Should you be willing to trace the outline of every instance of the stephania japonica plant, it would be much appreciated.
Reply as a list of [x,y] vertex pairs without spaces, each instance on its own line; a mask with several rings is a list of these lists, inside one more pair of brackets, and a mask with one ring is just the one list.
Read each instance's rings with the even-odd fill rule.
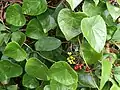
[[120,90],[120,23],[120,0],[46,0],[0,0],[0,90]]

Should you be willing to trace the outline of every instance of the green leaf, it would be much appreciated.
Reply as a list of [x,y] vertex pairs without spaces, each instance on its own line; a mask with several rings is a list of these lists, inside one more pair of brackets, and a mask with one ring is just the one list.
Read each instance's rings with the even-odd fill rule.
[[5,33],[1,33],[0,31],[0,45],[1,47],[4,41],[5,35]]
[[18,85],[11,85],[7,87],[7,90],[18,90]]
[[16,77],[22,74],[22,67],[19,65],[11,62],[7,60],[1,60],[0,63],[0,72],[3,72],[1,73],[0,74],[0,81],[6,80],[13,77]]
[[108,26],[112,26],[116,27],[113,25],[117,25],[116,24],[114,21],[113,23],[113,19],[108,10],[105,10],[102,14],[102,16],[105,22]]
[[115,79],[118,83],[120,86],[120,66],[116,67],[114,67],[113,70],[113,74]]
[[104,87],[105,84],[108,80],[110,78],[112,66],[112,62],[111,62],[107,59],[103,60],[102,61],[102,71],[100,85],[100,90]]
[[44,90],[50,90],[50,85],[46,85],[44,88]]
[[9,44],[8,43],[11,37],[11,33],[9,32],[10,33],[6,33],[4,37],[4,40],[5,44]]
[[47,9],[47,4],[46,0],[23,0],[22,10],[23,14],[32,15],[34,16],[37,15],[44,13]]
[[72,10],[73,10],[84,0],[66,0],[69,4],[70,5]]
[[110,90],[111,86],[111,82],[107,82],[103,88],[102,90]]
[[70,67],[72,66],[68,66],[70,65],[64,61],[60,61],[55,63],[51,66],[49,73],[49,75],[51,79],[56,81],[64,85],[70,85],[76,83],[77,83],[78,79],[77,73]]
[[94,80],[96,79],[92,76],[90,75],[92,74],[81,71],[79,71],[78,74],[78,81],[79,85],[85,87],[96,88],[97,86],[96,82]]
[[113,41],[120,42],[120,28],[118,26],[117,29],[113,35],[112,38]]
[[0,81],[4,81],[8,79],[5,73],[1,68],[0,70]]
[[107,33],[106,29],[106,25],[103,19],[100,15],[96,15],[98,16],[94,16],[89,18],[84,18],[81,22],[81,27],[84,37],[86,38],[88,42],[95,51],[99,53],[103,50],[106,40]]
[[101,60],[102,54],[103,53],[99,53],[94,50],[89,44],[90,43],[84,42],[83,42],[81,46],[81,50],[83,55],[84,60],[89,64],[94,64],[99,60]]
[[37,18],[41,24],[44,31],[44,33],[46,33],[50,30],[55,28],[57,25],[53,17],[51,15],[50,16],[48,12],[46,12],[38,16],[37,17]]
[[18,4],[14,4],[12,5],[11,5],[7,8],[6,13],[6,21],[10,24],[14,25],[15,26],[21,26],[25,25],[26,21],[26,20],[23,14],[22,15],[22,10],[20,5]]
[[46,34],[44,34],[43,29],[41,25],[37,19],[34,19],[30,20],[30,21],[27,26],[26,31],[26,35],[31,38],[35,39],[39,39],[40,38],[46,36]]
[[[94,2],[90,2],[89,0],[85,0],[83,5],[82,8],[83,12],[87,14],[89,16],[101,15],[104,11],[106,8],[104,4],[102,3],[98,4],[100,5],[95,6]],[[97,0],[93,0],[95,1]]]
[[116,33],[117,27],[115,26],[108,26],[107,29],[107,40],[109,40],[113,38],[115,31]]
[[4,25],[0,23],[0,31],[5,31],[6,29],[5,25]]
[[92,0],[94,1],[96,6],[98,5],[99,1],[100,0]]
[[24,86],[31,89],[35,88],[39,86],[39,83],[36,78],[28,75],[29,74],[24,74],[22,82],[23,86]]
[[16,60],[17,61],[22,61],[26,59],[27,55],[28,54],[24,51],[25,50],[21,48],[19,44],[13,41],[13,42],[8,43],[6,47],[5,46],[4,55],[12,58]]
[[114,83],[110,89],[111,90],[120,90],[120,87],[119,87],[115,84]]
[[61,41],[59,39],[52,37],[42,37],[44,38],[40,38],[35,44],[35,47],[37,51],[51,51],[58,48],[61,44]]
[[107,8],[114,21],[120,16],[120,8],[113,5],[108,2],[106,3],[107,7]]
[[25,42],[26,38],[25,34],[19,31],[15,32],[13,32],[12,35],[11,40],[16,42],[20,44],[18,45],[21,45]]
[[25,70],[27,73],[27,74],[37,78],[37,79],[42,80],[48,80],[48,69],[46,65],[36,58],[30,58],[29,60],[28,58],[26,65],[25,66]]
[[60,83],[54,80],[51,80],[50,83],[50,89],[53,90],[76,90],[77,86],[77,83],[69,85],[67,85],[67,86]]
[[86,17],[85,13],[81,12],[73,12],[70,10],[66,8],[64,9],[63,9],[59,12],[58,19],[58,23],[61,30],[65,36],[66,39],[69,40],[75,37],[81,33],[81,27],[80,29],[81,20],[85,17]]

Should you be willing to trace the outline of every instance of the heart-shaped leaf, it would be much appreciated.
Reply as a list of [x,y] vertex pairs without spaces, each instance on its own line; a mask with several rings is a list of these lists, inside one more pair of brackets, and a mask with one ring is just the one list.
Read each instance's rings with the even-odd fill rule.
[[12,35],[11,40],[16,42],[20,44],[18,45],[21,45],[25,42],[26,38],[25,34],[19,31],[15,32],[13,32]]
[[47,34],[44,34],[43,29],[41,25],[37,19],[34,19],[30,20],[30,21],[27,26],[26,31],[26,35],[31,38],[36,39],[38,39],[45,36]]
[[1,73],[0,74],[0,81],[6,80],[13,77],[16,77],[22,74],[22,67],[17,64],[15,64],[7,60],[1,60],[0,63],[0,72],[3,72]]
[[[105,9],[106,11],[106,7],[105,4],[102,3],[97,6],[95,6],[94,2],[92,2],[89,0],[85,0],[82,7],[83,12],[85,13],[89,16],[101,15],[104,11]],[[95,1],[97,0],[93,0]]]
[[114,21],[120,16],[120,8],[113,5],[108,2],[106,3],[107,7],[107,8],[112,17]]
[[94,64],[99,60],[101,60],[102,54],[103,53],[99,53],[94,50],[89,44],[90,43],[84,42],[83,42],[81,46],[81,48],[84,60],[89,64]]
[[34,15],[32,16],[38,15],[45,12],[47,9],[47,4],[46,0],[23,0],[22,10],[24,14],[30,15]]
[[59,39],[52,37],[42,37],[44,38],[40,38],[35,44],[35,47],[37,51],[51,51],[58,48],[61,44],[61,41]]
[[27,74],[37,78],[37,79],[42,80],[48,80],[48,69],[46,65],[36,58],[30,58],[29,60],[28,58],[26,65],[25,66],[25,70],[27,73]]
[[24,51],[25,50],[21,48],[19,44],[13,41],[13,42],[8,43],[6,47],[5,46],[4,55],[12,58],[16,60],[17,61],[22,61],[26,59],[27,55],[28,54]]
[[70,10],[66,8],[64,9],[63,9],[59,12],[58,19],[58,23],[61,30],[65,36],[66,39],[69,40],[73,38],[81,33],[81,27],[80,29],[81,20],[85,17],[86,17],[85,13],[81,12],[73,12]]
[[53,90],[76,90],[77,86],[77,83],[71,85],[67,85],[67,86],[60,83],[54,80],[51,80],[50,83],[50,89]]
[[69,66],[69,64],[63,61],[61,61],[54,63],[51,67],[49,73],[50,78],[64,85],[70,85],[76,83],[77,83],[78,79],[77,73]]
[[50,16],[48,12],[46,12],[38,16],[37,17],[37,18],[41,24],[44,31],[44,33],[46,33],[50,30],[55,28],[57,25],[53,17],[51,15]]
[[26,20],[23,14],[22,15],[22,10],[20,5],[18,4],[12,4],[14,5],[10,5],[7,9],[6,14],[6,21],[10,24],[14,25],[15,26],[23,26],[26,22]]
[[22,82],[23,86],[24,86],[31,89],[35,88],[39,86],[39,83],[36,78],[28,75],[29,74],[24,74]]
[[87,40],[88,42],[91,46],[96,52],[100,53],[104,47],[106,40],[107,33],[106,29],[106,25],[103,19],[100,15],[96,15],[98,16],[94,16],[89,18],[84,18],[81,22],[81,28],[84,36]]
[[66,0],[70,5],[72,10],[73,10],[84,0]]

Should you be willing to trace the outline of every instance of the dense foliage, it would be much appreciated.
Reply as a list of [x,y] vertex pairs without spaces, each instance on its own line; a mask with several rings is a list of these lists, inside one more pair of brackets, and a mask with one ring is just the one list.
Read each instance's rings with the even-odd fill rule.
[[120,0],[60,0],[22,0],[0,0],[0,62],[0,90],[120,90],[120,29]]

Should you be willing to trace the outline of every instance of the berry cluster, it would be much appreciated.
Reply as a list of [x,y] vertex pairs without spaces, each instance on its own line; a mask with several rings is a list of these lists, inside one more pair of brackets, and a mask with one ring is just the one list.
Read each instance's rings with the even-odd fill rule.
[[85,68],[85,72],[90,72],[93,71],[89,68],[91,67],[85,66],[83,65],[85,64],[77,64],[73,67],[75,68],[73,69],[77,71]]

